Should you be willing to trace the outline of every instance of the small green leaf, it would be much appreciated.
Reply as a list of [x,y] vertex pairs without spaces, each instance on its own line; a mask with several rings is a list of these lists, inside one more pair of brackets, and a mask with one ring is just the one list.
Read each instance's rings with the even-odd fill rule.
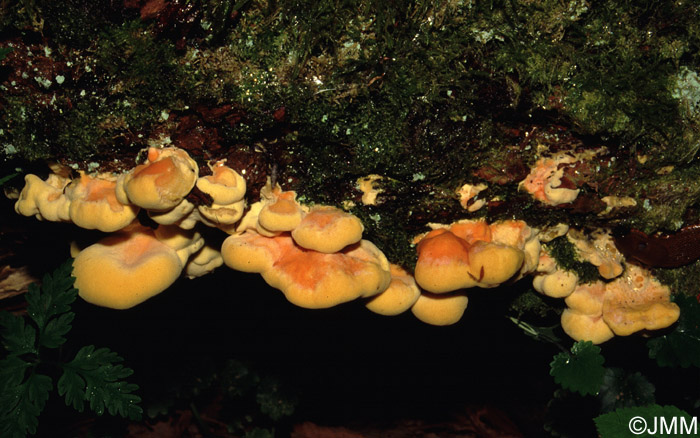
[[36,341],[36,330],[30,325],[26,324],[24,318],[10,314],[9,312],[3,311],[0,314],[0,333],[3,338],[3,343],[5,347],[10,355],[22,355],[28,353],[37,354],[37,350],[35,345]]
[[50,320],[47,324],[44,334],[41,338],[41,346],[49,348],[57,348],[65,343],[66,341],[65,335],[70,331],[72,322],[75,315],[72,311],[61,315],[58,317]]
[[77,296],[77,290],[73,288],[74,279],[71,275],[72,271],[72,259],[70,259],[55,270],[51,275],[47,274],[43,276],[41,288],[35,284],[30,285],[26,297],[28,304],[27,313],[36,323],[41,331],[50,319],[58,315],[70,312],[70,306],[75,300]]
[[645,377],[638,372],[630,375],[620,368],[610,368],[606,370],[603,382],[599,394],[599,399],[601,403],[601,412],[609,412],[620,408],[651,405],[655,402],[654,392],[656,388]]
[[78,375],[75,371],[69,368],[65,368],[63,374],[59,379],[57,385],[59,396],[65,396],[65,404],[71,406],[79,412],[83,412],[86,399],[86,397],[84,389],[86,385],[84,379]]
[[692,419],[689,414],[673,406],[650,405],[643,407],[622,408],[612,412],[598,416],[594,421],[600,437],[605,438],[627,438],[635,436],[645,438],[655,436],[696,437]]
[[11,388],[20,385],[24,379],[26,371],[30,366],[30,364],[18,357],[12,355],[0,361],[0,391],[3,391],[7,388]]
[[133,374],[133,370],[119,364],[123,359],[113,352],[106,348],[95,349],[93,345],[82,347],[71,362],[64,365],[64,373],[59,382],[59,395],[66,395],[66,403],[74,406],[77,410],[82,410],[84,402],[88,402],[91,409],[100,416],[107,410],[112,415],[118,415],[132,419],[139,419],[143,411],[138,404],[141,400],[139,396],[132,393],[138,389],[138,385],[127,383],[124,379]]
[[65,336],[70,330],[74,315],[70,310],[71,305],[77,297],[77,290],[73,287],[74,279],[71,275],[72,271],[72,260],[71,258],[52,273],[52,275],[47,274],[43,278],[41,287],[35,284],[30,284],[26,299],[28,304],[27,313],[36,324],[38,331],[39,347],[56,348],[66,342]]
[[696,298],[679,295],[674,297],[674,302],[679,305],[681,311],[678,323],[670,333],[655,338],[648,341],[649,356],[657,361],[659,366],[670,367],[676,366],[687,367],[691,366],[700,367],[700,304]]
[[604,359],[600,352],[600,348],[594,345],[589,341],[579,341],[572,346],[571,353],[562,352],[555,356],[550,365],[550,373],[554,378],[556,382],[566,389],[580,393],[581,395],[596,394],[599,390],[603,382],[603,377],[605,373],[605,368],[603,367]]
[[25,437],[27,433],[36,434],[38,423],[38,417],[48,399],[52,384],[51,378],[41,374],[32,373],[23,383],[4,389],[0,397],[0,437]]

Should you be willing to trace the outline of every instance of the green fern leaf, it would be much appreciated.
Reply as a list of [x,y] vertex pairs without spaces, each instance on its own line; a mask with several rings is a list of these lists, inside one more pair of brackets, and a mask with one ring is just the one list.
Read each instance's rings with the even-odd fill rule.
[[43,409],[52,388],[52,381],[50,377],[41,374],[31,373],[27,379],[20,384],[9,387],[4,387],[0,399],[0,437],[25,437],[27,433],[35,434],[38,426],[38,417]]
[[604,359],[600,352],[600,348],[594,345],[589,341],[579,341],[572,346],[571,353],[563,352],[556,355],[550,365],[550,373],[554,378],[556,382],[566,389],[580,393],[581,395],[594,394],[598,392],[602,385],[605,372],[605,368],[603,367]]
[[15,316],[3,310],[0,314],[0,333],[3,339],[3,343],[8,352],[8,354],[18,356],[29,353],[38,354],[36,347],[36,331],[33,326],[27,324],[23,318]]
[[0,391],[4,394],[6,389],[18,386],[22,383],[26,372],[26,369],[30,367],[29,363],[16,356],[12,355],[0,361]]
[[[73,287],[74,279],[71,275],[72,269],[72,259],[70,259],[54,271],[52,275],[46,274],[43,278],[41,288],[35,284],[30,285],[26,298],[28,304],[27,313],[36,324],[39,332],[40,345],[54,348],[66,341],[63,337],[70,329],[73,316],[64,316],[74,314],[70,311],[70,307],[77,297],[77,290]],[[49,345],[44,345],[44,342],[48,342]],[[58,320],[52,319],[59,316]],[[43,340],[46,336],[47,341]]]
[[133,374],[133,370],[118,363],[124,360],[113,352],[106,348],[97,349],[93,346],[85,346],[79,351],[71,362],[64,365],[64,373],[58,384],[59,394],[66,397],[66,402],[79,410],[83,410],[84,402],[88,402],[91,409],[100,416],[107,410],[112,415],[118,415],[132,419],[140,419],[143,410],[137,405],[141,400],[139,396],[132,393],[139,388],[134,384],[130,384],[123,380]]
[[56,318],[50,320],[47,324],[42,337],[40,338],[41,346],[49,348],[57,348],[65,343],[66,341],[65,335],[70,331],[72,322],[75,315],[72,311],[61,315]]
[[78,373],[68,367],[64,367],[64,372],[57,382],[57,388],[60,396],[65,396],[65,403],[71,406],[79,412],[83,412],[86,399],[85,390],[86,382]]

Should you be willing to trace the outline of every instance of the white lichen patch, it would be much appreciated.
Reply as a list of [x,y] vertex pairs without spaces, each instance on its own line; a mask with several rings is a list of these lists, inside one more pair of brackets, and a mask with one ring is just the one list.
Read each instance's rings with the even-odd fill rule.
[[697,73],[684,66],[679,71],[676,77],[675,87],[671,95],[673,98],[678,99],[682,110],[689,116],[692,117],[696,115],[700,110],[700,78]]

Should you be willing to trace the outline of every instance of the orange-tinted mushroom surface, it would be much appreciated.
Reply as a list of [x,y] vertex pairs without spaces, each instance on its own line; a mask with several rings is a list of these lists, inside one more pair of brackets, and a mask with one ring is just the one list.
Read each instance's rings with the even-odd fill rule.
[[81,297],[92,304],[117,309],[124,309],[132,307],[165,290],[179,277],[183,267],[176,251],[159,241],[152,230],[139,226],[133,226],[128,229],[105,238],[81,251],[75,258],[73,275],[76,279],[75,285]]

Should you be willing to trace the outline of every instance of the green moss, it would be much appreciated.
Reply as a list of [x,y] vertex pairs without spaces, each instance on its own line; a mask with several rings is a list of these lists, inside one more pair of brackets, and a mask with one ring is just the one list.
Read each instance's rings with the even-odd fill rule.
[[109,0],[62,0],[58,2],[51,0],[36,0],[37,6],[41,11],[43,22],[43,33],[58,44],[65,45],[73,49],[86,49],[95,42],[95,38],[105,26],[109,26],[113,20],[120,19],[123,10],[113,2]]
[[[666,162],[687,162],[697,154],[700,131],[696,128],[699,116],[686,111],[687,99],[680,97],[688,87],[688,76],[676,73],[683,63],[697,64],[698,40],[697,5],[691,2],[660,1],[651,3],[609,1],[593,5],[579,1],[562,2],[542,0],[531,2],[487,2],[475,11],[477,34],[485,49],[493,51],[492,62],[499,71],[512,72],[521,84],[530,88],[533,102],[539,108],[561,111],[561,116],[583,133],[602,135],[619,139],[625,146],[646,151]],[[493,12],[495,4],[500,6],[501,12]]]
[[561,236],[543,245],[548,252],[556,261],[559,266],[568,271],[572,271],[578,275],[580,283],[588,283],[599,279],[599,274],[597,268],[593,265],[579,259],[575,246],[565,236]]
[[[37,106],[37,95],[9,101],[1,139],[29,159],[53,156],[83,159],[141,145],[154,129],[176,129],[159,119],[164,111],[190,115],[200,107],[233,105],[236,121],[205,123],[220,135],[223,148],[259,145],[271,167],[278,165],[281,180],[307,201],[341,206],[346,201],[356,201],[352,211],[364,220],[368,236],[395,260],[410,268],[416,257],[409,240],[430,222],[451,222],[462,218],[523,219],[536,226],[560,222],[593,226],[608,221],[626,222],[638,228],[677,228],[698,205],[700,173],[690,161],[700,143],[700,83],[697,73],[700,33],[696,4],[663,0],[651,3],[608,0],[594,4],[582,0],[389,2],[366,0],[304,2],[293,0],[261,2],[196,0],[177,4],[191,12],[195,24],[189,31],[165,19],[154,21],[128,20],[139,12],[106,8],[89,21],[94,7],[82,0],[67,0],[72,9],[36,0],[23,13],[25,18],[44,15],[52,20],[45,29],[53,41],[80,49],[72,62],[77,73],[56,95],[57,105],[50,109]],[[546,208],[516,187],[538,155],[539,142],[553,150],[606,144],[619,160],[595,172],[582,191],[591,204]],[[484,198],[498,197],[504,202],[470,215],[459,206],[454,191],[464,183],[488,179],[477,172],[489,166],[504,173],[504,182],[490,182]],[[634,219],[597,217],[594,201],[607,194],[635,197],[639,203]],[[373,173],[384,175],[385,192],[378,206],[360,206],[354,186],[357,178]],[[634,176],[625,174],[639,154],[651,158]],[[666,163],[678,164],[670,175],[656,175],[657,168]],[[172,41],[184,35],[184,48],[176,50]],[[572,262],[569,268],[589,272],[589,266]],[[546,132],[554,124],[564,125],[560,131]]]
[[546,297],[538,293],[531,288],[529,288],[518,295],[511,303],[508,310],[518,319],[522,319],[523,316],[541,318],[546,318],[559,313],[559,311],[549,303]]
[[47,127],[52,126],[53,118],[52,112],[46,108],[31,104],[21,97],[7,97],[4,114],[0,120],[0,140],[4,146],[3,150],[6,157],[19,158],[32,161],[51,157],[51,134],[47,131]]
[[700,284],[700,259],[688,265],[679,268],[667,269],[657,268],[653,270],[653,275],[664,284],[669,286],[674,294],[681,294],[693,297],[698,296],[698,284]]
[[133,119],[141,122],[144,108],[156,117],[162,109],[183,108],[192,86],[185,70],[177,61],[174,47],[169,41],[155,38],[151,32],[138,21],[130,21],[120,26],[112,27],[100,35],[96,53],[98,76],[107,88],[109,95],[123,98],[128,106],[139,112]]
[[675,168],[668,173],[661,175],[654,173],[641,174],[635,179],[634,184],[630,184],[625,187],[625,195],[634,197],[638,203],[634,214],[627,217],[624,223],[648,233],[652,233],[659,230],[668,231],[675,231],[686,225],[697,221],[697,217],[693,217],[689,212],[696,207],[700,199],[700,165],[696,164],[692,166]]

